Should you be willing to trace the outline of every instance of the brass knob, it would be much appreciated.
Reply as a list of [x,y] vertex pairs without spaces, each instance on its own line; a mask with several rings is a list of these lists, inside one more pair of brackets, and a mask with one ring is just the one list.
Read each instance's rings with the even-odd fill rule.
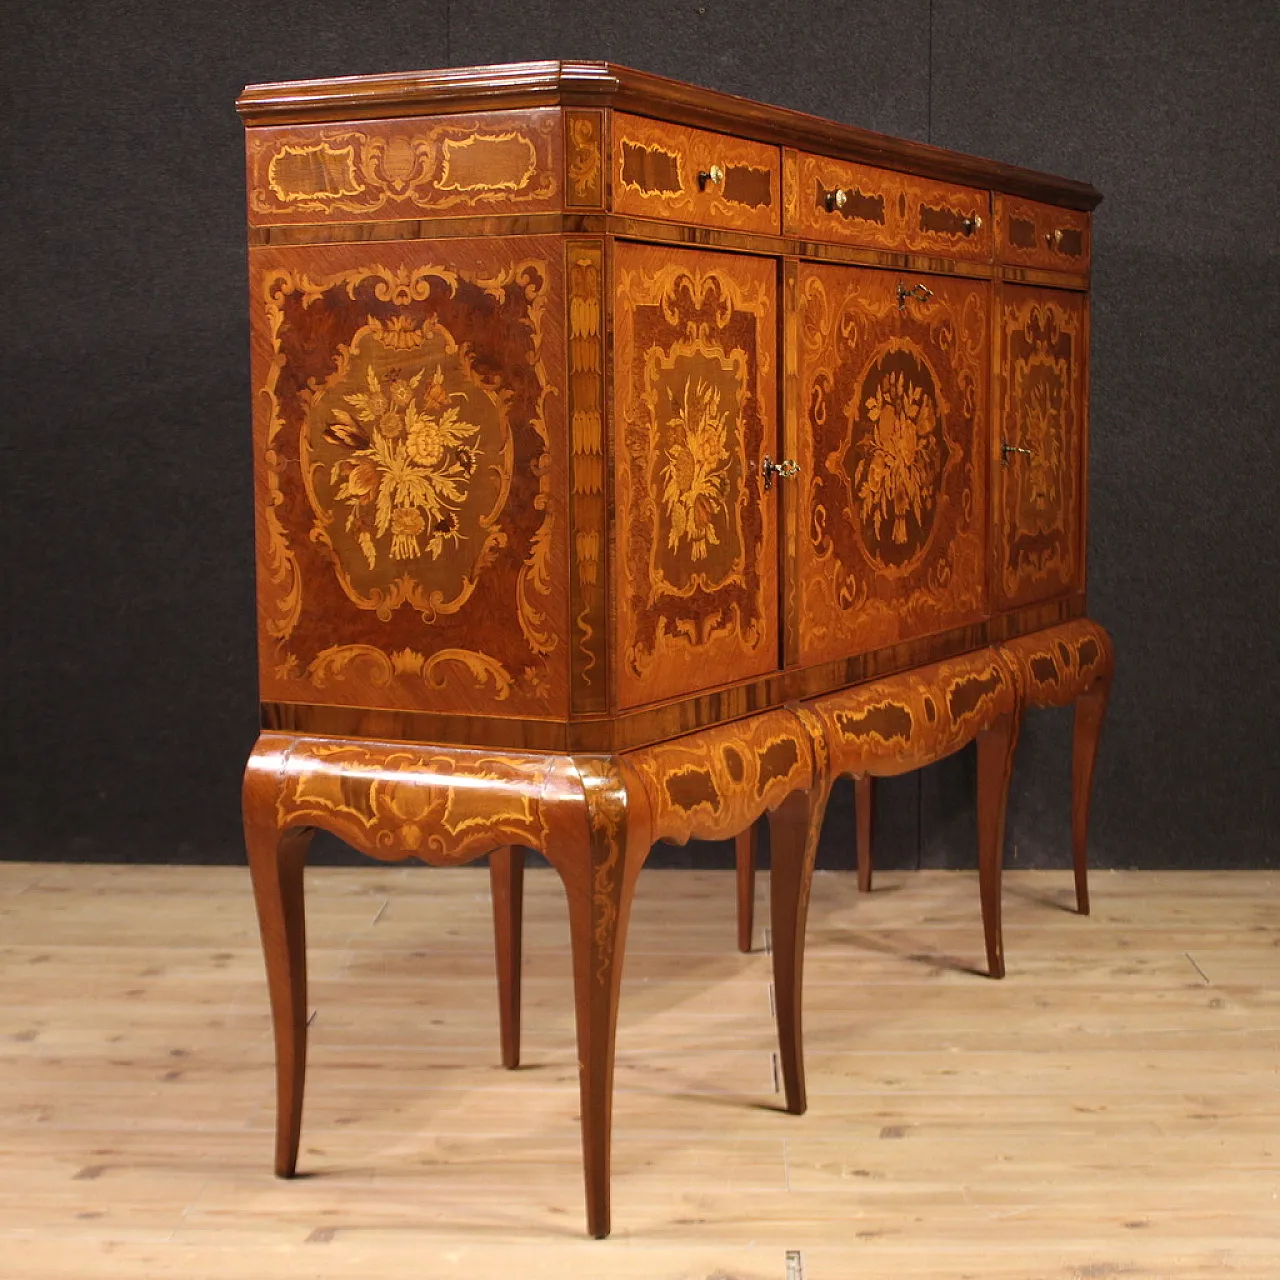
[[1013,445],[1002,441],[1001,447],[1002,459],[1002,464],[1008,466],[1010,455],[1015,454],[1024,455],[1030,458],[1034,456],[1033,450],[1025,447]]
[[964,231],[965,235],[972,235],[983,226],[983,221],[980,215],[975,213],[974,215],[964,218],[961,224]]
[[1062,229],[1056,229],[1051,233],[1046,233],[1045,239],[1047,245],[1055,249],[1060,248],[1063,238],[1063,233]]
[[847,205],[849,198],[849,192],[842,188],[835,188],[825,194],[825,206],[828,212],[843,210]]
[[799,465],[795,460],[783,459],[775,462],[770,455],[765,454],[760,465],[763,476],[763,487],[766,492],[772,488],[773,479],[775,475],[780,479],[796,477],[800,470]]
[[905,312],[908,299],[912,299],[922,302],[927,301],[933,297],[933,292],[921,284],[917,284],[909,288],[899,282],[897,288],[898,307],[900,311]]
[[722,185],[725,178],[725,170],[718,164],[713,164],[707,169],[699,172],[698,177],[700,188],[705,190],[708,185]]

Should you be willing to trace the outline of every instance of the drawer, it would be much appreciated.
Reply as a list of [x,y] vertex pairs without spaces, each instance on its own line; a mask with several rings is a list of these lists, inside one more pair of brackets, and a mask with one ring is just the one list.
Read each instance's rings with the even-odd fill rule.
[[713,132],[617,113],[613,117],[613,207],[615,212],[732,229],[776,234],[780,229],[778,148]]
[[1025,266],[1080,273],[1088,272],[1090,261],[1090,215],[1086,212],[996,194],[997,255],[1002,262]]
[[986,191],[803,152],[787,151],[784,156],[784,230],[816,240],[851,244],[897,252],[910,252],[977,261],[992,260],[990,194]]
[[426,215],[463,216],[536,212],[559,208],[564,197],[559,184],[563,149],[557,109],[549,108],[519,112],[508,112],[249,129],[247,136],[248,208],[250,225],[405,219]]

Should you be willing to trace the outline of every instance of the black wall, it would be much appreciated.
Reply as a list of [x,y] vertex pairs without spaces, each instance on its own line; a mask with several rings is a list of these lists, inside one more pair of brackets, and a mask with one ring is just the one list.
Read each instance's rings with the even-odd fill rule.
[[[1107,196],[1096,217],[1093,332],[1091,612],[1114,633],[1120,662],[1095,793],[1095,866],[1256,866],[1280,864],[1277,706],[1277,361],[1276,6],[1272,3],[986,3],[964,0],[643,3],[291,0],[213,5],[60,1],[8,9],[1,35],[8,102],[3,445],[6,755],[1,854],[12,857],[178,861],[238,859],[238,776],[256,725],[242,145],[232,100],[245,82],[538,58],[605,58],[884,131],[1092,181]],[[882,788],[880,863],[966,865],[973,860],[972,759],[966,754]],[[1064,864],[1068,831],[1069,713],[1030,717],[1015,778],[1010,827],[1013,865]],[[850,801],[837,793],[823,859],[847,857]]]

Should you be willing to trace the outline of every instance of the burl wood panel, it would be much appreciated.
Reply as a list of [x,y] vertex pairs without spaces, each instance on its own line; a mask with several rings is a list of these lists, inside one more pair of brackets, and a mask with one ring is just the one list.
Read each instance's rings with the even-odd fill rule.
[[886,776],[911,771],[955,752],[1004,716],[1012,716],[1018,708],[1018,687],[1012,664],[995,648],[987,649],[864,684],[801,704],[822,724],[832,777],[844,774]]
[[[777,233],[780,226],[779,148],[730,136],[616,112],[613,116],[612,205],[617,212],[738,230]],[[720,182],[707,178],[715,165],[724,172]]]
[[997,193],[994,199],[997,230],[997,255],[1000,261],[1016,265],[1085,274],[1089,271],[1091,254],[1091,218],[1087,212],[1059,207]]
[[524,213],[560,208],[563,198],[560,181],[563,147],[559,110],[546,108],[521,112],[505,112],[249,129],[246,134],[250,225],[383,220],[446,214],[453,217],[477,214]]
[[1081,294],[1004,283],[997,290],[999,345],[997,368],[998,401],[993,433],[994,593],[999,607],[1017,607],[1083,587],[1082,528],[1085,301]]
[[921,253],[973,261],[990,262],[993,242],[989,191],[938,182],[926,178],[789,149],[783,152],[784,231],[815,240],[854,244],[891,251]]
[[251,252],[261,689],[264,700],[524,717],[565,714],[568,700],[563,313],[564,243],[533,238]]
[[801,263],[796,292],[798,484],[803,495],[797,533],[799,661],[807,666],[980,621],[986,611],[987,513],[987,441],[990,285],[985,282],[859,268]]
[[614,250],[614,326],[616,597],[617,704],[630,707],[769,672],[777,667],[777,486],[764,493],[760,463],[765,454],[776,456],[776,265],[773,260],[618,243]]

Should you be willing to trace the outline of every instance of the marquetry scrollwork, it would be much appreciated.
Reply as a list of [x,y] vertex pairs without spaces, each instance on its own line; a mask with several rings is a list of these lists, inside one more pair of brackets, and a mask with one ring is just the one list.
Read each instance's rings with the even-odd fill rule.
[[533,111],[348,125],[296,126],[290,128],[250,130],[247,140],[250,220],[265,223],[410,216],[424,212],[496,212],[551,208],[559,199],[559,124],[557,111]]
[[648,796],[654,838],[683,843],[692,838],[713,840],[730,838],[749,827],[762,813],[775,808],[794,791],[811,789],[816,777],[814,744],[804,722],[791,710],[778,710],[629,753],[622,757],[629,773],[636,777]]
[[1018,672],[1025,704],[1037,707],[1066,706],[1099,683],[1111,681],[1114,668],[1114,646],[1108,633],[1094,621],[1084,618],[1004,642],[998,648]]
[[499,845],[518,844],[539,847],[546,843],[546,822],[541,796],[555,757],[526,753],[498,753],[387,743],[263,736],[254,754],[276,761],[275,819],[279,828],[319,826],[373,857],[392,861],[414,856],[433,863],[463,863]]
[[819,721],[831,757],[831,774],[895,774],[919,768],[959,749],[1001,718],[1017,712],[1018,689],[1012,665],[993,647],[965,656],[872,681],[801,704]]
[[264,691],[282,700],[429,709],[479,710],[497,701],[512,713],[546,714],[567,695],[567,663],[553,572],[569,533],[558,438],[564,408],[553,381],[564,347],[547,314],[561,302],[562,251],[556,242],[530,240],[518,246],[484,246],[478,271],[464,241],[436,247],[443,260],[426,265],[417,252],[397,246],[340,251],[351,265],[314,273],[299,250],[264,251],[255,257],[259,302],[255,376],[260,389],[258,433],[262,571],[259,586],[264,631]]
[[903,280],[883,272],[805,264],[799,271],[796,310],[800,404],[799,449],[806,503],[804,536],[799,539],[802,661],[822,661],[978,620],[985,608],[986,560],[985,516],[986,452],[978,439],[987,406],[989,287],[980,282],[934,280],[924,298],[899,307],[896,288]]

